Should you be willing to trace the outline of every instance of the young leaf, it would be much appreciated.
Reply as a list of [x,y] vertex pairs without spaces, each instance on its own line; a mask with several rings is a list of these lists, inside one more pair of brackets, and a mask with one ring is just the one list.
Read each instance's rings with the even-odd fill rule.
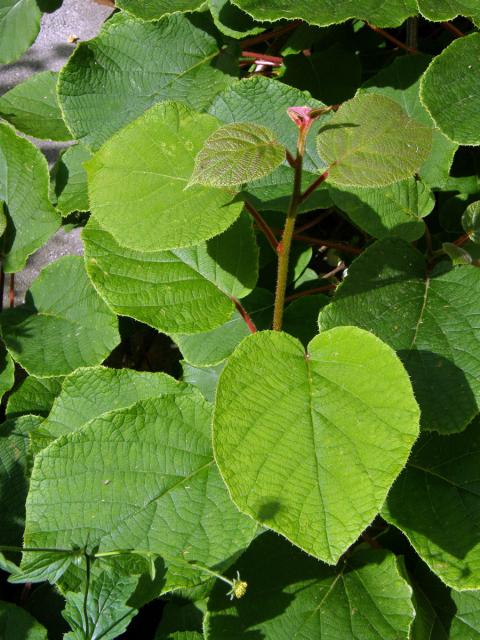
[[37,377],[48,377],[64,375],[81,366],[100,364],[119,342],[117,318],[98,295],[87,278],[82,258],[74,256],[66,256],[44,268],[29,290],[25,304],[13,309],[8,309],[1,314],[0,321],[4,340],[11,355],[28,373]]
[[207,640],[240,640],[246,638],[255,638],[308,640],[320,638],[324,640],[350,639],[367,640],[406,640],[415,614],[411,601],[411,589],[399,572],[395,556],[387,551],[358,550],[335,567],[328,566],[302,553],[277,536],[267,533],[256,539],[234,568],[249,585],[243,599],[232,602],[225,596],[225,585],[217,582],[207,604],[208,611],[204,625]]
[[257,526],[234,507],[214,463],[211,447],[211,406],[198,396],[190,393],[143,400],[129,407],[116,410],[93,419],[81,429],[58,439],[36,456],[27,503],[27,520],[25,532],[25,546],[30,547],[98,549],[102,552],[131,549],[177,557],[185,563],[196,561],[208,566],[222,563],[249,544]]
[[329,165],[329,182],[342,186],[376,187],[390,184],[409,177],[418,170],[430,152],[432,136],[431,129],[407,117],[404,111],[393,101],[380,95],[361,94],[344,104],[321,131],[317,139],[317,147],[319,155]]
[[20,58],[23,53],[27,50],[37,37],[40,27],[41,10],[35,0],[4,0],[0,8],[0,64],[5,64]]
[[210,115],[197,113],[180,103],[160,103],[152,108],[109,140],[86,165],[88,177],[91,209],[102,228],[111,234],[122,246],[139,251],[155,251],[195,245],[220,233],[230,226],[240,214],[243,207],[243,202],[232,202],[234,192],[203,186],[186,188],[194,167],[194,159],[206,140],[218,127],[218,121]]
[[180,100],[199,110],[207,108],[217,94],[234,81],[235,77],[228,73],[229,53],[221,51],[215,38],[197,21],[193,22],[180,13],[152,23],[136,20],[123,13],[118,13],[105,23],[99,35],[91,41],[81,42],[60,74],[58,89],[59,99],[67,123],[75,138],[93,149],[97,149],[114,133],[139,116],[155,103],[164,100]]
[[26,413],[46,417],[49,413],[54,400],[60,392],[62,385],[63,378],[37,378],[29,375],[9,397],[6,408],[6,413],[8,417],[15,417]]
[[350,326],[323,333],[310,342],[307,355],[299,342],[287,334],[275,332],[259,332],[244,340],[230,358],[221,374],[217,390],[213,431],[215,456],[221,472],[238,507],[259,522],[280,533],[309,553],[333,564],[374,518],[395,478],[405,464],[410,448],[417,437],[419,413],[407,374],[391,349],[370,334]]
[[479,200],[470,204],[462,215],[462,227],[469,236],[470,240],[478,244],[480,243],[480,200]]
[[300,19],[310,24],[325,26],[355,18],[371,22],[379,26],[400,26],[407,17],[414,15],[417,11],[415,0],[389,0],[388,4],[381,0],[360,0],[353,3],[349,0],[322,1],[314,0],[304,0],[298,1],[293,4],[288,0],[267,0],[260,2],[256,0],[232,0],[235,4],[258,20]]
[[47,164],[44,156],[32,143],[16,135],[10,125],[0,124],[0,200],[6,204],[9,216],[4,237],[3,260],[3,268],[7,273],[22,270],[29,255],[42,246],[60,225],[60,217],[50,203],[48,196],[49,177]]
[[430,273],[424,257],[414,248],[398,238],[377,242],[356,259],[349,269],[349,275],[337,290],[332,303],[321,311],[319,323],[322,330],[341,325],[354,325],[373,332],[397,351],[409,372],[422,415],[422,428],[445,434],[463,430],[478,412],[480,404],[480,384],[477,353],[480,346],[480,271],[474,266],[464,266],[451,269],[444,262]]
[[409,462],[391,490],[381,515],[404,532],[419,555],[446,584],[457,589],[480,589],[480,546],[478,534],[478,525],[480,517],[480,497],[475,489],[480,461],[480,450],[479,421],[475,420],[463,433],[447,436],[440,436],[436,434],[423,434],[414,448]]
[[56,89],[58,74],[51,71],[45,71],[32,76],[0,97],[0,116],[12,124],[17,129],[25,133],[40,139],[65,141],[73,139],[65,124],[59,107]]
[[86,171],[84,167],[84,163],[91,159],[91,155],[87,148],[81,144],[76,144],[61,154],[52,171],[52,201],[64,216],[76,211],[84,212],[89,210],[90,207],[88,198],[87,179]]
[[188,185],[200,184],[207,186],[218,187],[235,186],[261,178],[273,172],[285,159],[285,148],[278,143],[274,135],[268,128],[250,123],[236,123],[222,126],[206,139],[203,147],[196,157],[194,171]]
[[47,630],[24,609],[9,602],[0,601],[0,637],[6,640],[48,640]]
[[410,178],[385,187],[375,188],[346,188],[338,189],[330,186],[329,192],[335,205],[347,213],[349,217],[357,226],[376,238],[397,237],[402,238],[407,241],[415,241],[425,234],[425,225],[421,219],[432,211],[436,201],[431,191],[423,182]]
[[465,145],[480,145],[480,79],[478,73],[478,60],[480,53],[480,34],[476,33],[454,41],[438,56],[432,62],[422,78],[421,89],[421,99],[438,127],[445,134],[454,142]]
[[[252,233],[251,222],[245,213],[222,235],[196,247],[165,252],[141,253],[123,248],[91,218],[83,234],[85,245],[88,273],[94,285],[116,313],[133,317],[166,333],[196,333],[210,330],[228,321],[232,314],[234,307],[229,296],[242,297],[252,289],[257,279],[258,252]],[[243,262],[239,255],[243,255],[248,259]]]
[[190,12],[195,11],[201,7],[205,0],[118,0],[116,5],[120,8],[125,10],[134,16],[144,20],[156,20],[170,14],[183,12]]

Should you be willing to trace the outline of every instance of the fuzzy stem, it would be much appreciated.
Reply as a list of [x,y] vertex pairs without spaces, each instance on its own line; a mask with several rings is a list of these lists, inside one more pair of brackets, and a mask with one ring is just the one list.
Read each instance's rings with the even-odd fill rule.
[[278,246],[277,250],[278,256],[278,267],[273,320],[273,330],[279,331],[282,329],[283,315],[287,284],[289,260],[290,252],[298,208],[301,201],[302,173],[306,137],[308,133],[309,126],[299,126],[297,146],[297,154],[295,164],[293,190],[288,210],[284,229],[281,241]]

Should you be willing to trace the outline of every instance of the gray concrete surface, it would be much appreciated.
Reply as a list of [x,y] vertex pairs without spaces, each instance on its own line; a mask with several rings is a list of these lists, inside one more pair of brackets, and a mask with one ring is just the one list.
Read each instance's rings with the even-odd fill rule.
[[[57,71],[63,67],[76,46],[68,41],[70,37],[76,36],[80,41],[89,39],[95,36],[105,20],[111,14],[111,9],[95,3],[91,0],[63,0],[62,6],[53,13],[43,15],[39,36],[34,44],[21,59],[11,64],[0,66],[0,95],[35,73],[47,70]],[[16,303],[22,302],[27,289],[42,267],[63,255],[83,253],[79,229],[66,233],[61,228],[49,242],[31,257],[26,269],[15,275],[15,285]],[[46,141],[34,141],[45,154],[51,165],[65,144]]]

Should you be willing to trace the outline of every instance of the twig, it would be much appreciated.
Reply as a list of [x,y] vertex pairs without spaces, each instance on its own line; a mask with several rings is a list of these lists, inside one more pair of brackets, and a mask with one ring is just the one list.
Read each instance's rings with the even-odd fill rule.
[[277,253],[278,251],[278,242],[273,232],[261,215],[250,202],[245,201],[245,207],[252,216],[260,230],[262,231],[273,250]]
[[272,38],[276,38],[295,29],[303,23],[299,20],[291,23],[281,28],[260,34],[256,36],[244,40],[239,44],[243,48],[247,48],[259,43],[264,42]]
[[371,548],[376,549],[381,549],[382,547],[379,542],[368,534],[367,533],[363,533],[361,537],[367,542]]
[[254,59],[256,62],[263,63],[269,63],[276,66],[281,66],[283,63],[283,58],[281,57],[268,55],[263,53],[254,52],[246,51],[241,51],[241,57]]
[[315,294],[329,291],[334,289],[338,286],[335,284],[326,285],[319,287],[313,288],[308,290],[296,293],[286,297],[285,302],[290,302],[301,297],[303,297]]
[[463,37],[466,35],[462,31],[453,24],[450,22],[442,22],[441,25],[444,29],[455,35],[457,37]]
[[344,262],[342,260],[337,266],[329,272],[323,275],[322,274],[322,279],[326,279],[330,278],[334,276],[338,273],[344,270],[345,270],[346,266]]
[[302,193],[299,200],[300,204],[304,202],[322,183],[327,179],[329,174],[328,169],[316,179],[306,190],[306,191]]
[[231,300],[232,300],[238,312],[239,312],[246,324],[251,333],[257,332],[257,329],[250,316],[246,310],[237,298],[231,296]]
[[411,47],[397,39],[397,38],[385,30],[375,26],[370,23],[366,22],[364,23],[371,29],[400,48],[411,53],[420,53],[416,48]]
[[462,246],[470,239],[468,234],[464,234],[454,241],[453,244],[454,244],[458,246]]
[[327,218],[334,211],[331,209],[327,209],[317,216],[312,220],[297,228],[296,231],[297,233],[301,233],[315,226]]
[[293,237],[297,240],[305,242],[313,245],[330,248],[337,249],[344,252],[353,254],[358,255],[362,253],[362,250],[353,246],[339,242],[314,238],[300,234],[295,233]]

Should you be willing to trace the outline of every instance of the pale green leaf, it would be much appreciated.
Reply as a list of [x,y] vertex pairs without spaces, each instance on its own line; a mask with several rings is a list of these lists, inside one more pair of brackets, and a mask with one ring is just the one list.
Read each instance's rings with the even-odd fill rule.
[[91,155],[87,148],[80,143],[69,148],[61,154],[54,167],[52,173],[52,201],[64,216],[76,211],[84,212],[89,210],[90,207],[88,198],[87,177],[86,171],[84,167],[84,163],[91,159]]
[[40,27],[41,12],[37,3],[35,0],[3,0],[0,9],[0,63],[3,64],[16,60],[26,51],[35,40],[38,34]]
[[432,136],[431,129],[408,117],[402,108],[395,102],[383,96],[368,94],[360,94],[340,108],[321,131],[317,139],[317,147],[320,157],[329,164],[329,182],[342,186],[376,187],[390,184],[409,177],[418,170],[430,153]]
[[143,20],[155,20],[167,15],[175,13],[193,12],[200,8],[204,4],[205,0],[117,0],[116,6]]
[[46,417],[49,413],[54,400],[61,391],[63,377],[53,378],[37,378],[33,376],[28,376],[9,397],[6,408],[7,416],[12,417],[28,413],[40,416]]
[[12,124],[17,129],[36,138],[52,140],[71,140],[72,137],[65,124],[59,107],[56,89],[58,74],[51,71],[46,71],[33,75],[0,97],[0,116]]
[[200,110],[208,107],[216,95],[236,79],[228,73],[228,64],[233,67],[229,53],[222,51],[215,38],[202,28],[202,20],[193,22],[181,14],[166,17],[158,22],[144,22],[119,13],[106,22],[99,35],[91,41],[80,43],[67,64],[61,71],[58,88],[59,98],[66,121],[75,138],[95,150],[114,133],[133,120],[154,104],[163,100],[178,100]]
[[6,272],[15,272],[23,268],[29,255],[42,246],[60,225],[60,217],[50,203],[48,196],[49,180],[47,163],[42,153],[30,142],[16,135],[10,125],[0,124],[0,200],[7,205],[8,219],[7,227],[4,237],[4,254],[3,267]]
[[251,16],[242,11],[229,0],[208,0],[208,6],[212,15],[215,24],[220,31],[226,35],[233,38],[244,38],[248,35],[252,35],[263,32],[270,25],[264,24],[260,25],[253,20]]
[[338,189],[330,186],[330,196],[337,207],[346,212],[351,220],[360,228],[372,236],[380,239],[393,236],[402,238],[407,241],[415,241],[425,234],[425,225],[422,218],[431,212],[435,204],[435,199],[430,189],[421,181],[410,178],[385,187],[375,188],[348,188]]
[[480,200],[479,200],[470,204],[462,215],[462,226],[465,231],[471,240],[477,244],[480,244]]
[[397,351],[411,377],[414,390],[422,412],[422,428],[446,434],[463,430],[478,412],[480,404],[480,362],[477,355],[480,344],[480,272],[474,265],[451,268],[444,262],[432,271],[428,270],[424,257],[412,246],[398,239],[378,241],[351,264],[347,277],[337,290],[332,303],[321,311],[319,323],[322,330],[341,325],[354,325],[373,332]]
[[307,356],[300,342],[284,333],[259,332],[244,340],[229,359],[220,377],[217,391],[213,433],[216,460],[234,501],[240,509],[259,522],[280,533],[309,553],[334,564],[376,515],[392,483],[404,465],[418,432],[419,413],[407,374],[392,350],[369,333],[348,326],[324,333],[310,341]]
[[240,214],[244,203],[232,202],[233,192],[199,185],[186,188],[194,167],[194,160],[209,135],[218,128],[218,121],[210,115],[196,113],[180,103],[160,103],[112,137],[86,165],[88,177],[91,209],[101,226],[115,237],[122,246],[141,251],[155,251],[195,245],[220,233],[230,226]]
[[116,313],[133,317],[166,333],[196,333],[210,330],[228,321],[234,309],[230,296],[243,297],[254,287],[257,278],[258,252],[252,232],[251,223],[247,215],[243,214],[225,233],[197,247],[161,252],[142,253],[123,248],[91,218],[83,233],[88,272],[93,284]]
[[252,521],[239,513],[232,503],[214,463],[211,448],[211,406],[198,396],[188,395],[169,395],[141,401],[127,408],[110,412],[92,420],[80,430],[59,438],[36,456],[27,500],[26,547],[59,548],[98,548],[101,553],[121,549],[138,549],[212,566],[225,561],[250,543],[256,527]]
[[[306,105],[313,108],[325,106],[321,102],[312,98],[309,94],[284,84],[276,80],[257,75],[237,82],[218,95],[209,108],[209,112],[224,123],[254,123],[269,128],[274,134],[278,141],[288,149],[292,155],[296,154],[298,130],[286,112],[289,107]],[[317,172],[326,166],[318,156],[315,146],[315,134],[319,131],[323,118],[313,124],[307,142],[304,161],[304,170]]]
[[478,72],[478,59],[480,55],[480,34],[475,33],[468,36],[455,40],[439,55],[432,62],[422,78],[421,89],[421,99],[439,129],[452,140],[457,143],[465,145],[480,145],[480,78]]
[[29,613],[24,609],[9,602],[0,601],[0,637],[6,640],[48,640],[47,630]]
[[234,186],[259,179],[273,172],[285,159],[285,149],[276,139],[273,133],[266,127],[250,123],[234,123],[220,127],[206,139],[203,147],[195,158],[195,167],[188,185],[200,184],[207,186],[219,187]]
[[0,340],[0,400],[6,392],[10,390],[13,387],[15,379],[15,369],[13,360],[7,351],[4,343]]
[[50,435],[56,438],[79,429],[90,420],[110,411],[127,407],[141,400],[164,395],[188,394],[196,392],[195,390],[163,373],[140,372],[128,369],[113,369],[99,366],[88,368],[78,369],[64,379],[61,392],[57,397],[47,418],[42,424],[42,428],[48,431]]
[[471,17],[476,19],[480,19],[480,8],[477,0],[417,0],[419,9],[423,16],[432,21],[445,21],[450,20],[459,15]]
[[182,378],[185,382],[197,387],[208,402],[214,402],[215,394],[219,376],[225,363],[221,363],[215,366],[209,367],[196,367],[184,361],[181,362],[183,373]]
[[98,570],[92,573],[92,578],[89,585],[88,594],[86,600],[83,592],[76,593],[66,592],[66,605],[63,615],[71,627],[72,631],[64,636],[65,640],[83,640],[87,638],[106,640],[116,640],[126,629],[131,620],[137,613],[136,609],[126,604],[129,598],[135,589],[138,582],[138,576],[126,576],[109,568],[104,570]]
[[325,565],[302,553],[277,536],[265,534],[256,539],[234,568],[248,584],[247,592],[242,599],[232,602],[225,596],[225,585],[217,583],[209,599],[205,627],[207,640],[242,640],[248,638],[311,640],[407,640],[410,626],[415,614],[411,601],[411,589],[399,573],[395,556],[387,551],[357,550],[336,567]]
[[289,0],[233,0],[235,4],[258,20],[300,19],[310,24],[324,26],[346,21],[350,18],[356,18],[368,21],[380,26],[400,26],[407,17],[414,15],[417,11],[415,0],[390,0],[386,2],[382,0],[334,0],[298,0],[293,3]]
[[29,373],[37,377],[48,377],[64,375],[81,366],[100,364],[119,342],[118,323],[116,317],[99,296],[87,278],[82,258],[75,256],[66,256],[45,267],[30,288],[24,305],[4,311],[0,316],[3,338],[12,357]]
[[442,436],[435,434],[423,434],[414,449],[407,466],[392,488],[382,512],[383,517],[403,531],[419,555],[446,584],[457,589],[480,589],[480,546],[478,533],[480,524],[480,498],[477,488],[479,479],[480,459],[480,425],[477,419],[462,433],[449,436]]

